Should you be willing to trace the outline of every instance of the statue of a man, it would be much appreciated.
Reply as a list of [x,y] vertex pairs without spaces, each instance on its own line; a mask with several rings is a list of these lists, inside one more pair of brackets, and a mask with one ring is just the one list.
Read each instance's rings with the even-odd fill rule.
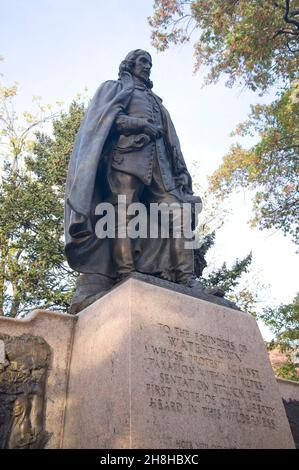
[[[96,225],[99,218],[98,204],[104,201],[112,204],[115,209],[116,221],[120,220],[119,194],[124,197],[126,209],[135,202],[143,203],[148,208],[152,203],[170,205],[174,203],[183,210],[183,204],[192,198],[192,182],[181,151],[179,140],[169,114],[162,104],[162,100],[152,92],[153,83],[149,80],[152,63],[151,55],[143,50],[137,49],[129,53],[119,66],[119,79],[115,81],[107,81],[100,86],[88,108],[78,133],[69,166],[66,191],[65,229],[67,259],[72,269],[85,274],[79,281],[82,285],[93,284],[92,293],[96,293],[96,285],[104,277],[114,283],[135,271],[153,275],[188,286],[192,285],[194,279],[193,258],[193,250],[184,248],[186,239],[181,229],[181,236],[175,238],[170,230],[170,238],[153,238],[149,236],[133,239],[129,235],[121,236],[116,228],[115,237],[99,238],[96,232]],[[130,222],[133,216],[126,213],[126,224]]]

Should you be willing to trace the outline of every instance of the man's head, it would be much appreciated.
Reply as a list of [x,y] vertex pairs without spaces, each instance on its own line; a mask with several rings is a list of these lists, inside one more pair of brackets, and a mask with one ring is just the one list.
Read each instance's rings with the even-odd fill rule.
[[131,51],[121,63],[119,69],[119,76],[121,76],[121,73],[125,71],[131,73],[131,74],[147,84],[148,86],[152,87],[152,83],[149,79],[150,74],[152,65],[152,61],[151,57],[149,53],[141,49],[137,49],[132,51]]

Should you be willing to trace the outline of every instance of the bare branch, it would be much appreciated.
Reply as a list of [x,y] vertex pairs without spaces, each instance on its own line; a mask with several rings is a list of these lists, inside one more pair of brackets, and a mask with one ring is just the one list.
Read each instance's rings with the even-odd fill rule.
[[295,36],[299,36],[299,28],[298,31],[286,29],[279,29],[275,34],[273,37],[273,39],[282,34],[289,35],[289,34]]
[[289,14],[290,16],[290,0],[286,0],[285,11],[284,19],[288,24],[292,24],[296,26],[297,27],[299,31],[299,21],[298,21],[294,19],[290,19]]
[[[290,12],[290,0],[285,0],[285,5],[283,6],[279,3],[274,1],[274,5],[279,8],[283,8],[284,12],[284,17],[283,15],[284,20],[286,23],[294,26],[294,29],[281,28],[274,34],[273,39],[274,39],[280,35],[291,36],[299,37],[299,21],[295,19],[294,18],[299,14],[299,10],[295,10]],[[295,53],[293,52],[297,52],[297,49],[292,49],[289,44],[287,42],[287,46],[290,52]]]
[[187,14],[183,16],[178,18],[175,20],[170,21],[169,25],[172,27],[172,31],[173,33],[177,25],[185,20],[190,17],[191,17],[192,20],[192,16],[189,14]]

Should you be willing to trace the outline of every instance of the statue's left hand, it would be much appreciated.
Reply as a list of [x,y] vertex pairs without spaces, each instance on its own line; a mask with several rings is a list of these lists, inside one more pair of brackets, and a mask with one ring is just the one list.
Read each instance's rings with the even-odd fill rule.
[[182,187],[183,189],[188,187],[189,185],[189,179],[187,174],[185,173],[181,173],[179,176],[175,177],[175,179],[177,183],[177,185]]

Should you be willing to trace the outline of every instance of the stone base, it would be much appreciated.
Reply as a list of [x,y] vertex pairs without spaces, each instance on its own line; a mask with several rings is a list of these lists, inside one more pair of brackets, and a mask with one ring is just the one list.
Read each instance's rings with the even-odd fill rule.
[[247,314],[210,301],[203,292],[203,298],[194,297],[190,292],[172,290],[171,286],[154,285],[150,280],[133,278],[120,284],[76,316],[38,310],[21,320],[0,317],[0,400],[5,398],[5,403],[0,404],[0,447],[37,448],[95,448],[100,449],[133,448],[197,448],[293,448],[294,444],[277,383],[274,376],[263,341],[255,320]]
[[[0,447],[27,448],[45,447],[56,449],[62,446],[70,358],[71,356],[74,328],[77,318],[69,315],[41,310],[36,310],[28,315],[25,319],[16,319],[0,317]],[[36,434],[47,436],[43,443],[35,439]],[[49,356],[45,362],[45,346]]]
[[291,381],[278,378],[277,380],[278,386],[283,402],[290,425],[291,430],[295,444],[296,448],[299,449],[299,382]]
[[268,357],[265,346],[255,320],[245,313],[144,282],[133,278],[118,286],[77,315],[70,370],[63,443],[62,448],[92,448],[103,449],[126,448],[150,448],[154,449],[173,448],[246,448],[250,449],[267,448],[295,448],[277,384]]

